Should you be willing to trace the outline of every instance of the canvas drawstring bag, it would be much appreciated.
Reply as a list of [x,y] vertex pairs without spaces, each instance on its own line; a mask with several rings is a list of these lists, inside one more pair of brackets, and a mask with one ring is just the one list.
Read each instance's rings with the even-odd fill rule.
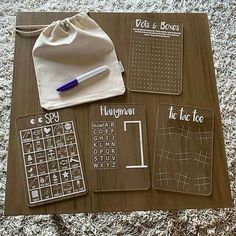
[[[36,30],[28,32],[23,30],[24,26],[17,28],[17,32],[24,35],[39,35],[34,45],[32,53],[37,82],[40,101],[41,106],[48,110],[62,108],[103,99],[116,96],[121,95],[125,92],[125,87],[122,76],[121,64],[118,61],[114,46],[108,35],[100,28],[98,24],[85,13],[81,13],[72,17],[55,21],[47,26],[36,26]],[[97,76],[81,83],[77,86],[67,91],[60,93],[56,91],[59,86],[71,79],[82,74],[97,68],[106,64],[109,68],[108,72]]]

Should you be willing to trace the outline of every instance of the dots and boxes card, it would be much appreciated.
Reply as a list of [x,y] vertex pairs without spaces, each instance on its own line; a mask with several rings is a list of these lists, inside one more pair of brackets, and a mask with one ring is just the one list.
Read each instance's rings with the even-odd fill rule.
[[183,53],[183,24],[178,22],[171,22],[149,19],[136,18],[132,21],[131,30],[129,66],[128,88],[132,91],[154,93],[158,93],[178,95],[182,92],[182,75]]

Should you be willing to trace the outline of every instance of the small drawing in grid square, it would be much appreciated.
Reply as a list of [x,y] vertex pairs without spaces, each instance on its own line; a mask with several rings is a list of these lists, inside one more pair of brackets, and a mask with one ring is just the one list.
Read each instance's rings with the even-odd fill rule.
[[39,151],[41,152],[36,152],[35,154],[36,162],[39,163],[47,161],[46,160],[46,158],[45,151]]
[[48,162],[48,166],[49,172],[59,171],[57,170],[59,170],[58,163],[55,159],[54,161],[50,161]]
[[189,184],[188,180],[189,182],[190,178],[191,177],[188,177],[187,171],[185,174],[181,173],[181,170],[180,173],[176,173],[175,176],[176,174],[176,180],[175,178],[176,184],[176,185],[178,189],[182,186],[183,191],[184,190],[187,184],[188,186]]
[[199,127],[199,131],[194,133],[195,135],[195,139],[197,139],[201,141],[201,144],[203,144],[205,140],[205,142],[211,142],[212,140],[212,133],[211,131],[207,131],[206,128],[206,126],[204,131],[202,131]]
[[36,190],[32,190],[30,193],[31,197],[31,201],[34,202],[40,200],[39,191],[37,188]]
[[28,183],[29,189],[32,189],[39,188],[39,184],[38,179],[37,177],[32,177],[34,178],[28,178]]
[[51,136],[50,138],[46,138],[44,139],[45,149],[49,149],[54,147],[55,146],[54,141],[54,140]]
[[77,153],[77,149],[76,144],[71,144],[73,145],[68,145],[67,147],[68,155],[70,156],[78,154]]
[[47,159],[50,161],[50,160],[54,160],[56,157],[56,153],[54,148],[46,150]]
[[69,133],[73,132],[73,129],[72,122],[67,122],[63,124],[64,132],[65,133]]
[[209,157],[207,152],[204,154],[203,155],[201,149],[199,153],[196,153],[195,158],[195,159],[197,162],[197,168],[198,168],[200,164],[203,168],[203,169],[207,168],[205,167],[210,165],[210,160],[211,158]]
[[23,143],[23,147],[24,153],[28,153],[33,152],[33,143],[31,142],[26,142],[28,143]]
[[82,179],[78,179],[74,181],[73,182],[74,190],[75,192],[84,191],[85,189],[85,185],[84,187],[83,180]]
[[165,126],[163,123],[163,127],[159,127],[158,129],[159,129],[161,133],[159,134],[161,135],[165,138],[163,139],[166,140],[166,136],[169,137],[170,141],[171,140],[171,136],[176,133],[174,131],[175,127],[171,127],[169,124],[169,126]]
[[55,143],[57,147],[60,147],[65,145],[65,141],[63,136],[56,136],[55,139]]
[[67,156],[67,150],[65,146],[61,146],[63,147],[59,147],[55,150],[57,150],[57,154],[58,158],[68,157]]
[[44,187],[46,188],[41,188],[41,193],[42,199],[48,199],[52,198],[50,187]]
[[70,157],[70,164],[71,168],[77,167],[81,165],[80,164],[79,156],[74,156]]
[[63,158],[58,160],[59,164],[59,166],[60,170],[64,170],[69,168],[69,163],[68,158]]
[[43,137],[41,128],[36,128],[38,129],[33,129],[32,132],[33,138],[34,140],[39,139],[41,139]]
[[71,180],[71,176],[70,171],[66,170],[62,172],[61,173],[61,180],[64,182]]
[[156,181],[162,186],[166,186],[164,185],[168,186],[169,184],[170,179],[171,181],[171,172],[167,171],[167,168],[160,168],[159,167],[158,172],[155,173],[155,181]]
[[73,191],[73,186],[72,182],[65,182],[67,183],[62,183],[63,191],[65,195],[68,194],[72,193]]
[[55,172],[50,174],[50,178],[51,184],[56,184],[60,183],[60,179],[59,172]]
[[195,184],[197,187],[199,192],[206,191],[207,191],[207,190],[210,185],[210,177],[201,175],[200,177],[198,172],[197,174],[197,176],[198,177],[194,178],[195,182]]
[[182,151],[180,147],[180,151],[175,153],[176,156],[177,154],[177,158],[176,161],[180,163],[181,167],[183,164],[187,164],[188,166],[189,161],[193,160],[192,159],[191,156],[191,152],[185,151],[187,150]]
[[77,180],[82,178],[82,176],[81,169],[79,168],[75,168],[71,170],[72,178],[72,179]]
[[47,164],[45,163],[41,163],[37,165],[38,170],[38,174],[40,175],[48,173],[48,171]]
[[180,128],[179,129],[180,131],[179,136],[180,134],[180,139],[185,141],[185,142],[189,139],[191,138],[191,133],[189,128],[189,126],[187,130],[186,128],[185,130],[184,125]]
[[50,184],[49,177],[46,173],[46,175],[43,175],[39,177],[39,182],[41,187],[49,186]]
[[49,137],[53,136],[52,130],[50,126],[46,126],[48,127],[44,127],[43,130],[43,136],[45,137]]
[[31,131],[29,130],[24,130],[26,131],[21,131],[21,136],[22,142],[27,142],[32,140],[32,138]]
[[36,165],[30,165],[32,166],[27,166],[26,169],[28,178],[29,177],[33,177],[37,175]]
[[44,148],[43,140],[36,140],[33,142],[34,146],[34,150],[37,151],[42,151]]
[[27,154],[23,157],[25,157],[25,161],[26,165],[34,164],[35,162],[35,157],[33,153],[29,153],[31,154]]
[[66,134],[65,136],[66,144],[71,144],[75,143],[75,137],[73,133],[69,133],[71,134]]
[[163,149],[159,149],[159,154],[158,152],[157,157],[158,155],[161,163],[164,159],[165,163],[166,165],[169,159],[170,161],[172,158],[172,152],[170,152],[170,147],[168,147],[168,150],[164,149],[164,147],[161,148]]
[[61,124],[57,124],[53,125],[53,131],[54,135],[59,135],[63,134],[63,128]]
[[58,185],[53,185],[52,188],[52,193],[54,197],[57,197],[63,195],[62,188],[61,184],[56,184]]

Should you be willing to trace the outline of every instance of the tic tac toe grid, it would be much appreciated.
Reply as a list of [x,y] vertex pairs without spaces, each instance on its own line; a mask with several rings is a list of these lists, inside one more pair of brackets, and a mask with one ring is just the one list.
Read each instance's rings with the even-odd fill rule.
[[[194,194],[178,193],[150,188],[144,191],[93,192],[92,188],[90,148],[90,124],[89,119],[90,103],[72,107],[75,114],[74,122],[78,130],[76,134],[79,138],[84,164],[85,175],[88,183],[88,193],[84,195],[34,207],[28,207],[28,198],[25,185],[25,179],[21,149],[19,142],[19,133],[16,129],[15,121],[17,117],[27,116],[31,114],[46,112],[40,108],[37,91],[36,81],[32,61],[32,48],[36,38],[26,38],[16,34],[15,57],[12,95],[11,118],[9,141],[5,211],[5,215],[30,214],[49,214],[91,212],[106,212],[140,210],[175,209],[232,207],[232,201],[230,191],[220,113],[216,88],[208,22],[206,14],[191,14],[147,13],[88,13],[94,19],[109,36],[113,42],[119,59],[123,64],[126,72],[123,76],[126,85],[128,80],[131,27],[132,21],[136,19],[153,19],[160,21],[164,19],[168,22],[179,22],[183,24],[184,31],[183,64],[183,92],[178,96],[170,96],[151,93],[138,93],[127,90],[124,96],[120,96],[104,101],[108,103],[131,104],[129,103],[144,104],[146,113],[147,134],[150,162],[150,166],[153,166],[155,145],[157,112],[159,104],[164,103],[170,104],[174,103],[194,107],[194,106],[206,108],[213,110],[215,119],[214,126],[214,132],[212,182],[212,192],[210,196],[202,196]],[[54,21],[75,15],[75,12],[26,13],[20,12],[17,17],[17,25],[41,25],[49,24]],[[136,175],[131,178],[136,182]],[[14,196],[19,196],[16,201]]]
[[[41,204],[65,198],[83,194],[86,192],[84,173],[83,174],[81,158],[78,146],[78,142],[76,136],[76,131],[73,120],[58,122],[60,118],[63,119],[63,113],[67,115],[70,114],[71,118],[73,118],[73,112],[68,109],[62,112],[54,112],[34,115],[18,118],[17,123],[20,131],[20,138],[26,183],[30,206]],[[51,114],[57,114],[55,121],[50,124],[45,125],[45,117]]]

